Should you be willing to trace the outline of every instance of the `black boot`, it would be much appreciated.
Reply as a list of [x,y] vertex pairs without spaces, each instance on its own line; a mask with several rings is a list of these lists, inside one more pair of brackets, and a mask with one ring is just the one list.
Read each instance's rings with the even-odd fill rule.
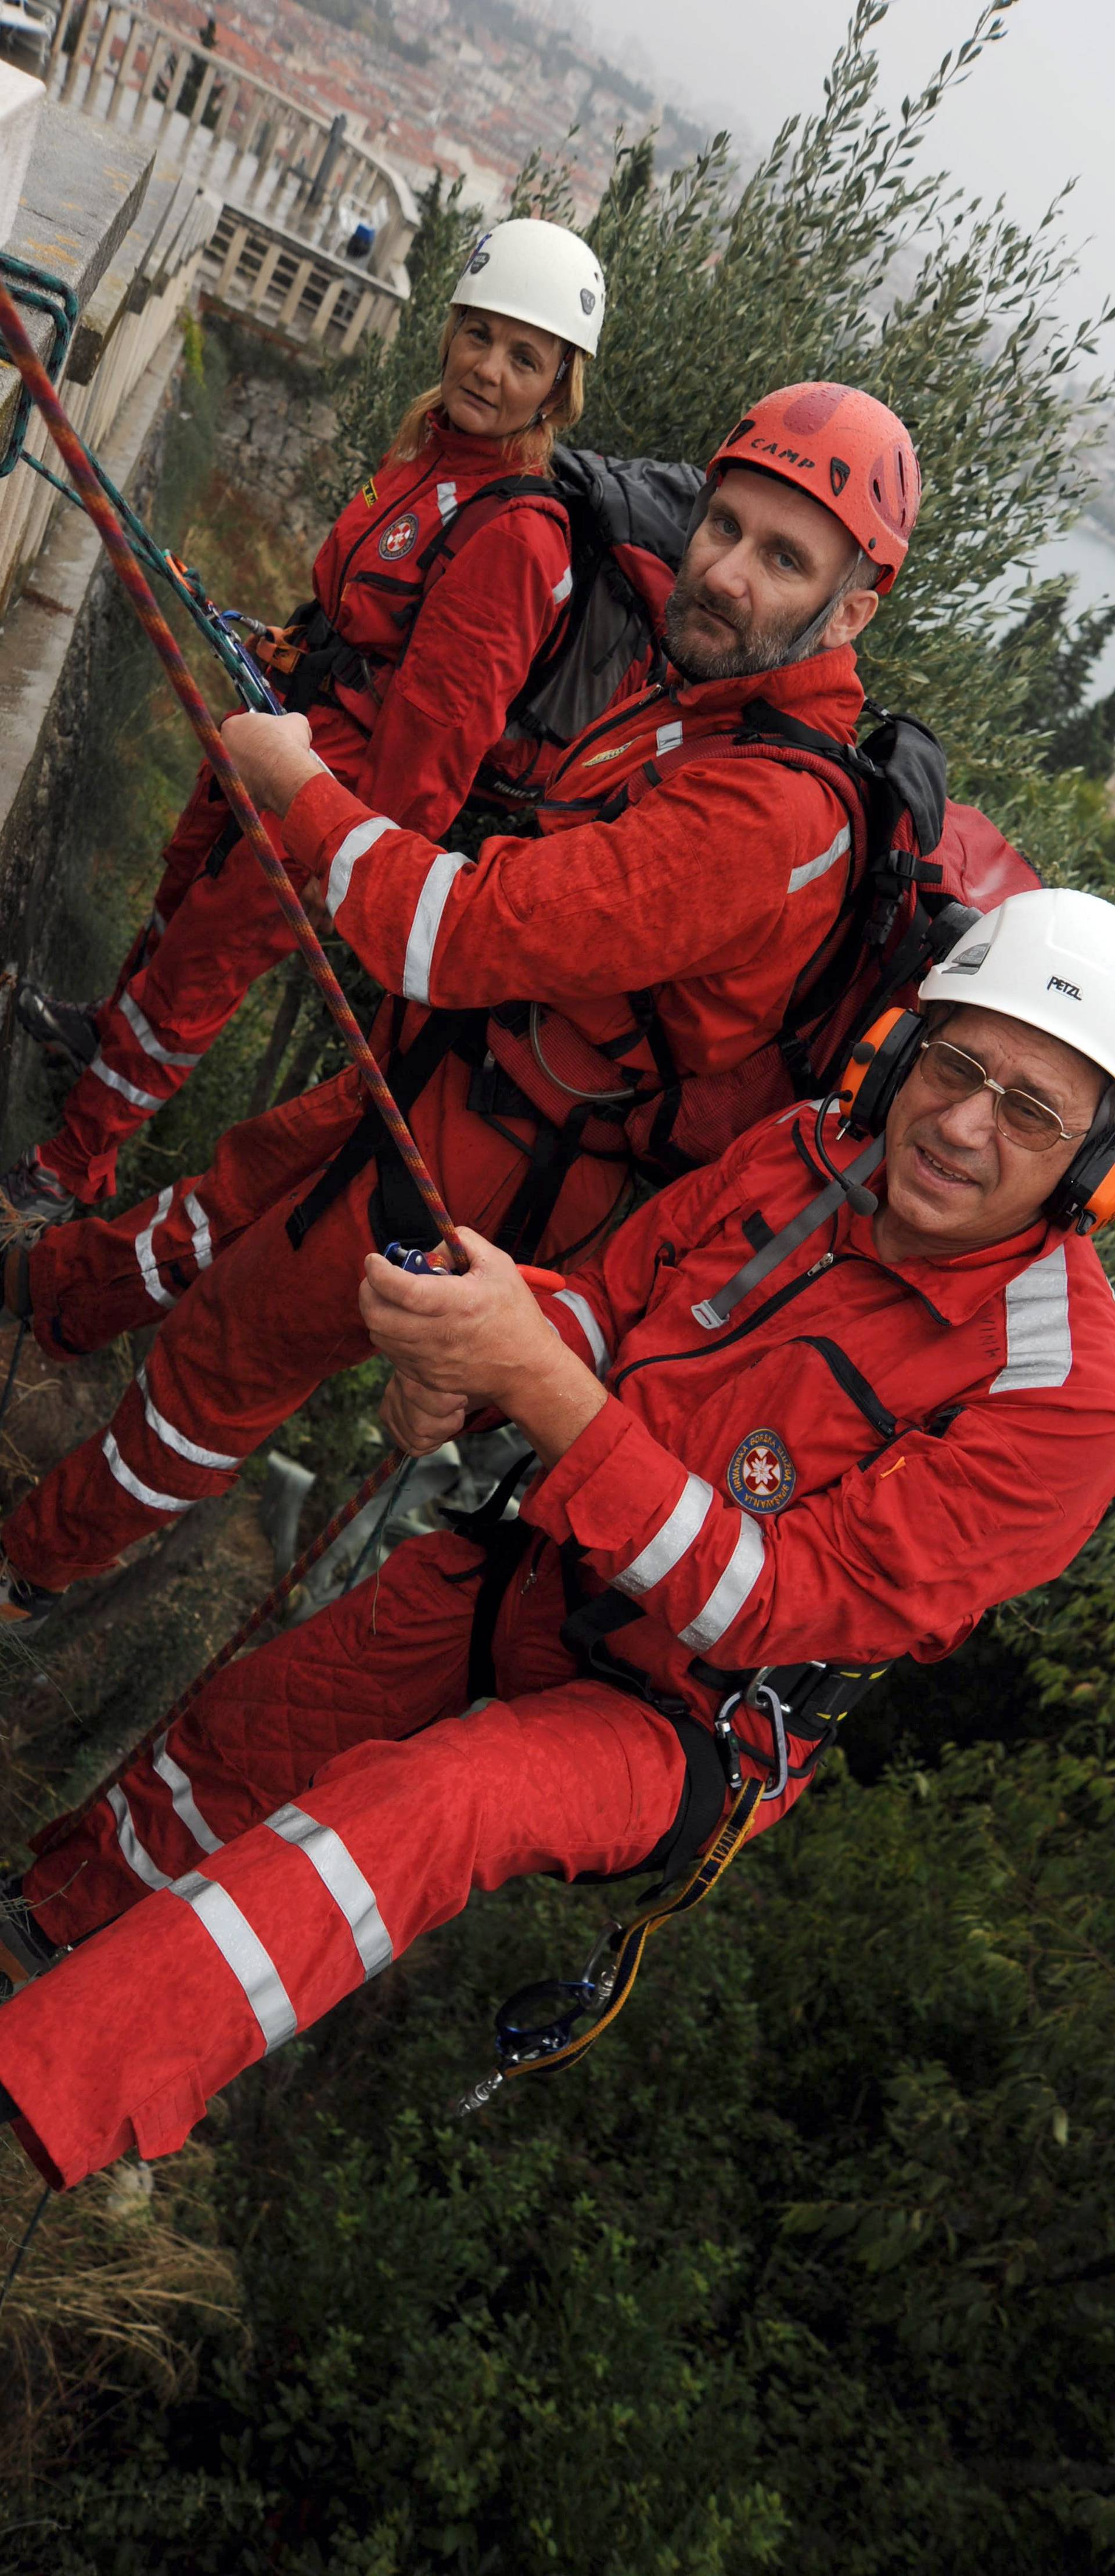
[[16,1015],[22,1027],[43,1050],[49,1062],[67,1065],[78,1074],[90,1064],[98,1049],[96,1006],[78,1004],[53,998],[31,982],[25,981],[17,988]]

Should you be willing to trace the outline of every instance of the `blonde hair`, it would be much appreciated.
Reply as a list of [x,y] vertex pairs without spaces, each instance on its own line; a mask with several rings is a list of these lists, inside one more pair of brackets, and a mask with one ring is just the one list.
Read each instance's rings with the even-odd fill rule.
[[[504,442],[504,453],[509,466],[524,473],[546,472],[559,433],[574,426],[583,412],[585,393],[585,355],[578,349],[569,349],[567,368],[545,421],[532,422]],[[419,456],[429,436],[429,415],[441,402],[441,379],[418,395],[406,409],[387,453],[387,462],[411,462]],[[448,312],[439,343],[439,361],[443,372],[454,335],[465,315],[476,310],[471,306],[453,305]]]

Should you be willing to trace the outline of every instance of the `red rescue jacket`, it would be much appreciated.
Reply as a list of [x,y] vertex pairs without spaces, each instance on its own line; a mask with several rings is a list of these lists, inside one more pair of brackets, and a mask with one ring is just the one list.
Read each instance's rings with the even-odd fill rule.
[[[539,1300],[564,1339],[605,1380],[613,1398],[526,1498],[524,1515],[556,1542],[577,1541],[590,1589],[616,1586],[648,1614],[622,1632],[615,1651],[709,1718],[718,1696],[693,1676],[694,1658],[721,1671],[814,1660],[874,1664],[903,1654],[930,1661],[953,1652],[989,1606],[1058,1576],[1115,1498],[1115,1305],[1093,1244],[1042,1221],[1011,1241],[952,1260],[884,1265],[874,1247],[872,1221],[847,1207],[795,1250],[710,1333],[692,1314],[751,1258],[756,1216],[777,1232],[824,1184],[809,1168],[813,1107],[770,1118],[707,1169],[676,1182],[634,1215],[565,1291]],[[831,1115],[825,1144],[842,1167],[860,1152]]]
[[484,518],[426,589],[419,563],[427,548],[471,496],[509,473],[502,441],[460,433],[431,413],[429,439],[418,458],[406,464],[385,462],[341,514],[314,561],[314,593],[331,626],[364,665],[309,710],[315,749],[362,799],[395,813],[413,829],[438,835],[461,809],[484,757],[497,753],[505,767],[524,755],[523,745],[500,747],[508,708],[561,619],[571,586],[568,520],[561,502],[536,493],[500,502],[497,516]]
[[[787,1096],[776,1041],[794,984],[833,932],[858,858],[846,805],[825,777],[769,759],[718,756],[751,701],[760,699],[843,741],[852,741],[863,698],[850,646],[756,678],[648,689],[601,720],[566,756],[541,815],[544,839],[492,836],[471,861],[366,808],[332,779],[314,778],[293,801],[282,830],[291,855],[325,882],[330,912],[351,947],[387,991],[417,1006],[402,1027],[403,1052],[415,1041],[428,1005],[450,1012],[511,1006],[488,1020],[487,1049],[536,1108],[559,1126],[575,1115],[587,1148],[613,1143],[634,1097],[654,1098],[666,1077],[630,996],[647,990],[677,1071],[706,1094],[723,1081],[739,1126],[733,1068],[766,1050],[775,1100]],[[611,1091],[626,1098],[593,1119],[576,1094]],[[646,774],[680,747],[693,755],[674,761],[659,784]],[[634,783],[645,791],[609,820],[604,815]],[[757,1088],[749,1115],[770,1105]]]

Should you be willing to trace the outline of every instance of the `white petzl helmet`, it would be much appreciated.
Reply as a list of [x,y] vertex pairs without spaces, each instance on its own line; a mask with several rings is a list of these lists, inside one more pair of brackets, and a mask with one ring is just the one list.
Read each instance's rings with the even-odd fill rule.
[[1064,1041],[1115,1077],[1115,906],[1100,897],[1073,889],[1037,889],[1016,894],[971,926],[942,960],[934,964],[919,989],[922,1004],[972,1005],[996,1011]]
[[496,226],[479,238],[453,293],[452,304],[477,307],[543,328],[591,356],[596,354],[607,295],[602,271],[590,247],[571,229],[542,219],[514,218]]

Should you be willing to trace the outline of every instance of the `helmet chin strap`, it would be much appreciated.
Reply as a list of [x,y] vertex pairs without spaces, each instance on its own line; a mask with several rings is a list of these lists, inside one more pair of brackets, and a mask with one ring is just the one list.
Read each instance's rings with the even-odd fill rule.
[[858,559],[850,573],[845,576],[831,595],[788,648],[777,667],[785,667],[801,662],[812,654],[820,640],[830,619],[841,602],[856,585]]

